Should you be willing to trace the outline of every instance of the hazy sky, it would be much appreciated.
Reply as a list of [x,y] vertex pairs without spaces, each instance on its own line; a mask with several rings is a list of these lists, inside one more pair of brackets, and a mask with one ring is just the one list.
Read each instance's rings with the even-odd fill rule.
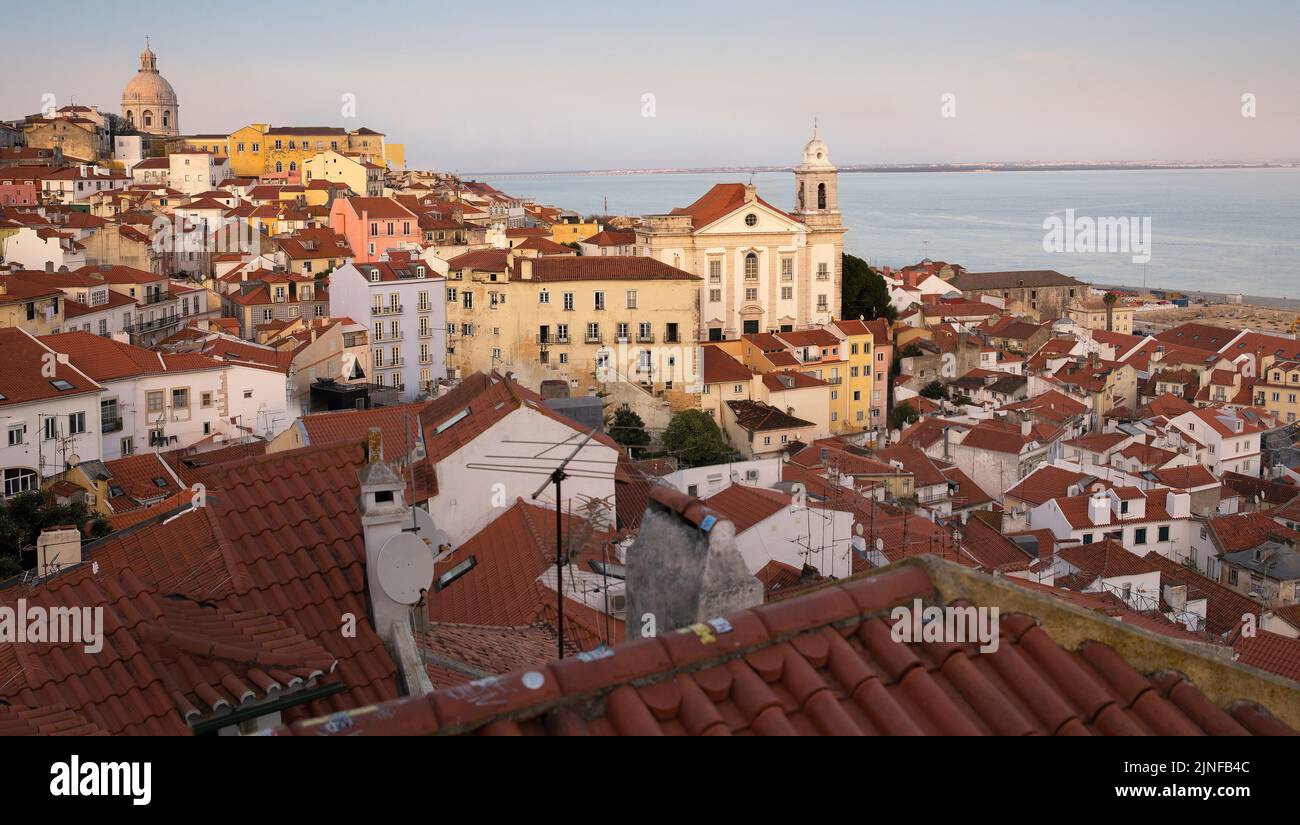
[[[121,89],[136,70],[145,35],[150,34],[160,69],[179,93],[181,126],[189,133],[227,132],[246,124],[369,126],[406,145],[411,165],[469,172],[795,164],[815,116],[838,164],[1023,160],[1271,159],[1300,157],[1300,0],[1189,0],[1068,3],[1055,0],[843,2],[675,2],[528,3],[312,2],[119,3],[26,3],[9,9],[0,78],[0,119],[39,111],[44,92],[119,112]],[[341,117],[343,94],[356,95],[357,119]],[[956,118],[941,118],[942,95],[956,95]],[[1255,94],[1257,117],[1242,117],[1242,95]],[[644,94],[654,94],[655,117],[642,117]]]

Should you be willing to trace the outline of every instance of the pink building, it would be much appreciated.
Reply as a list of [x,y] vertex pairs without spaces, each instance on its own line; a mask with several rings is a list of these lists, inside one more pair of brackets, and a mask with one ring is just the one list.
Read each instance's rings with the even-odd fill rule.
[[29,167],[15,166],[8,168],[0,168],[0,207],[9,206],[29,206],[38,204],[38,190],[41,179],[53,171],[47,167]]
[[355,261],[363,263],[377,261],[388,250],[406,246],[406,248],[418,247],[421,237],[418,216],[396,201],[388,198],[357,198],[335,200],[330,210],[330,226],[335,233],[343,236],[356,255]]

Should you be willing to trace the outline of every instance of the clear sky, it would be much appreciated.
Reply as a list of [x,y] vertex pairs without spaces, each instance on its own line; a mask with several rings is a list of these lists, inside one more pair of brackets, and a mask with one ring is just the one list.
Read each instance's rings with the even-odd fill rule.
[[[816,2],[638,0],[634,2],[369,2],[148,3],[120,0],[114,3],[24,3],[7,10],[0,87],[0,119],[40,111],[43,93],[119,112],[121,89],[135,72],[146,33],[150,35],[160,70],[177,89],[186,133],[227,132],[246,124],[369,126],[406,145],[411,165],[469,172],[794,164],[815,116],[838,164],[1036,160],[1236,160],[1300,158],[1300,0],[1088,0],[947,0]],[[343,95],[356,95],[356,119],[341,116]],[[1242,95],[1255,95],[1256,118],[1242,117]],[[956,117],[942,117],[943,95],[955,95]],[[654,117],[643,117],[645,94],[654,94]]]

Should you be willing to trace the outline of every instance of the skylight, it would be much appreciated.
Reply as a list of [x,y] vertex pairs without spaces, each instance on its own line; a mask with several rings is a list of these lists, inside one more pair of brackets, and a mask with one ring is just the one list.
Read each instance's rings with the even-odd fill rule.
[[73,389],[73,385],[69,382],[63,379],[56,379],[49,382],[56,390],[65,391]]

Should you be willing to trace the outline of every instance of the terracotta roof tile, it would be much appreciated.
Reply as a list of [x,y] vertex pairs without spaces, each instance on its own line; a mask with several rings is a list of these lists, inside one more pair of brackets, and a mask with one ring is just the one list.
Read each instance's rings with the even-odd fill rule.
[[[1086,640],[1074,653],[1061,646],[1031,616],[1004,612],[997,651],[981,655],[974,644],[905,643],[892,640],[888,617],[891,606],[933,599],[936,586],[923,565],[908,564],[867,577],[856,577],[703,624],[698,633],[673,633],[616,646],[609,656],[569,659],[479,682],[464,690],[447,690],[349,714],[348,734],[385,733],[591,735],[866,734],[1111,734],[1287,733],[1291,730],[1259,705],[1236,703],[1222,709],[1180,675],[1142,674],[1106,643]],[[280,730],[280,734],[322,735],[322,719]],[[1120,638],[1133,632],[1105,626],[1103,635]],[[1184,655],[1155,642],[1169,661]]]

